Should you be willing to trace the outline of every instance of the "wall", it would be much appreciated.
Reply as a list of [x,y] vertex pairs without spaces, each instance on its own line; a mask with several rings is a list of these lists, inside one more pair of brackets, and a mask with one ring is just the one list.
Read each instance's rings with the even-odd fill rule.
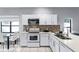
[[79,20],[79,8],[74,7],[76,8],[72,7],[74,8],[67,8],[69,7],[65,8],[64,7],[62,8],[56,8],[58,7],[54,8],[56,7],[52,8],[53,7],[49,8],[38,8],[34,7],[28,8],[30,7],[24,8],[9,8],[5,7],[7,8],[0,8],[0,15],[19,15],[19,16],[23,14],[58,14],[58,24],[60,24],[61,28],[60,26],[61,30],[63,30],[63,26],[64,18],[68,17],[73,19],[73,32],[79,33],[79,22],[78,24]]
[[73,27],[72,28],[72,32],[74,32],[79,33],[79,22],[78,24],[79,20],[79,10],[78,12],[79,8],[54,8],[53,10],[54,12],[52,13],[57,13],[58,15],[58,22],[61,26],[61,30],[63,30],[63,25],[64,25],[63,21],[64,23],[64,18],[72,18],[72,23]]

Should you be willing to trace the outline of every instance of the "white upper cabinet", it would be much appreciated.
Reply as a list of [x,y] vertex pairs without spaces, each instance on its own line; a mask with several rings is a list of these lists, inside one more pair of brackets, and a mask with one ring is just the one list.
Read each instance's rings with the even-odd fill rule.
[[34,18],[38,18],[39,20],[39,25],[57,25],[57,15],[55,14],[34,14],[30,15],[22,15],[22,25],[28,25],[28,21],[29,17],[30,19]]
[[29,15],[22,15],[22,25],[28,25],[28,19]]
[[40,25],[51,25],[51,16],[50,15],[42,14],[44,15],[40,15]]
[[53,25],[57,25],[57,15],[51,15],[51,24]]
[[56,15],[51,15],[44,14],[40,15],[40,25],[57,25],[57,15],[55,14]]

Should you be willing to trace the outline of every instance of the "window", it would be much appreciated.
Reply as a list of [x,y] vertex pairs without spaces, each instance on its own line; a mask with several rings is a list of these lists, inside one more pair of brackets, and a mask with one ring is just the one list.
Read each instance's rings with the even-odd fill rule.
[[71,32],[71,20],[72,19],[68,18],[64,20],[64,31],[65,33],[70,32]]
[[19,32],[19,21],[14,21],[10,22],[6,21],[7,22],[2,22],[1,25],[1,32],[6,33],[7,33]]
[[4,21],[6,22],[2,22],[1,26],[2,24],[2,32],[10,32],[10,22]]
[[2,26],[2,32],[10,32],[10,26]]
[[17,26],[12,26],[11,30],[12,29],[11,31],[14,32],[18,32],[19,31],[19,27]]
[[19,22],[18,21],[14,21],[13,20],[12,25],[19,25]]
[[13,21],[11,24],[11,31],[14,32],[18,32],[19,30],[19,22],[17,21]]
[[6,25],[4,26],[9,25],[10,25],[10,22],[5,21],[1,23],[3,24],[1,25]]

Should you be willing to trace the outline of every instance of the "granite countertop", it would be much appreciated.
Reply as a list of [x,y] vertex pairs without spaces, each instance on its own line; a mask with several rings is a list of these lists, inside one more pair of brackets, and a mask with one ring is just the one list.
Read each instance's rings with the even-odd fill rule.
[[71,39],[67,40],[69,39],[61,39],[57,37],[52,33],[53,37],[54,36],[61,42],[73,50],[73,51],[78,52],[79,52],[79,36],[75,35],[74,35],[70,33],[69,36]]

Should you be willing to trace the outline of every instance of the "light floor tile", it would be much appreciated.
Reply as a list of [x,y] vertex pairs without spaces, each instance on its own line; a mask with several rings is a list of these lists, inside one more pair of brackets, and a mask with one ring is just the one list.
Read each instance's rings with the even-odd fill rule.
[[13,46],[10,46],[10,47],[9,51],[5,45],[4,50],[1,45],[0,47],[0,52],[51,52],[50,48],[48,47],[38,47],[34,48],[36,47],[32,48],[26,47],[21,47],[17,45]]

